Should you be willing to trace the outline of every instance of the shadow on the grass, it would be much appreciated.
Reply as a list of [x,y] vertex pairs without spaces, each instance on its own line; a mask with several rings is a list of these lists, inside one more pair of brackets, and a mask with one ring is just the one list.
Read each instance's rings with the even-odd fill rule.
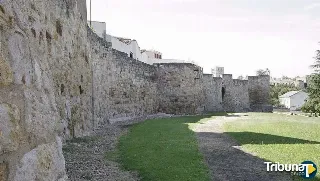
[[[291,173],[285,172],[267,172],[267,166],[263,162],[272,162],[269,160],[263,159],[259,157],[243,151],[237,141],[229,137],[230,133],[220,133],[198,132],[197,134],[199,138],[200,149],[202,153],[204,153],[206,160],[211,171],[211,178],[214,180],[220,180],[239,181],[237,180],[256,181],[256,180],[263,181],[278,180],[282,181],[291,180],[298,181],[303,180],[300,176],[292,176]],[[269,139],[263,144],[297,144],[306,143],[310,144],[310,141],[278,136],[254,133],[237,133],[239,134],[243,134],[252,138],[256,144],[261,144],[262,140],[266,140],[265,137]],[[319,178],[307,179],[309,180],[316,181],[320,180]],[[312,142],[311,140],[311,144],[317,144],[317,142]],[[248,143],[253,144],[253,143],[248,141]],[[237,134],[233,136],[238,136]],[[274,141],[270,140],[274,139]]]
[[268,134],[259,133],[251,132],[225,132],[226,134],[231,136],[232,137],[237,139],[239,143],[244,144],[320,144],[320,142],[307,140],[295,138],[280,136]]
[[[226,132],[222,133],[202,132],[197,132],[199,144],[201,152],[205,155],[207,163],[211,171],[211,178],[214,180],[228,180],[233,181],[241,180],[254,181],[258,180],[262,181],[277,180],[290,180],[299,181],[305,180],[298,176],[292,176],[291,173],[285,172],[267,172],[267,168],[265,162],[271,162],[268,160],[263,159],[239,149],[241,145],[248,144],[316,144],[320,144],[320,142],[289,137],[251,132]],[[246,116],[248,115],[223,115],[226,117],[239,117]],[[320,179],[317,177],[309,180],[319,181]],[[231,138],[236,138],[237,140],[233,139]]]

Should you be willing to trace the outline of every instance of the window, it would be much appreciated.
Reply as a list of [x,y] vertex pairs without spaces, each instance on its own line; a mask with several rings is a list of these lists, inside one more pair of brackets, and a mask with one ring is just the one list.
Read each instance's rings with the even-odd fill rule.
[[61,84],[60,89],[60,93],[63,94],[64,92],[64,88],[65,90],[64,84]]
[[159,59],[162,59],[162,55],[161,56],[160,54]]
[[133,54],[134,53],[130,52],[130,58],[133,58]]

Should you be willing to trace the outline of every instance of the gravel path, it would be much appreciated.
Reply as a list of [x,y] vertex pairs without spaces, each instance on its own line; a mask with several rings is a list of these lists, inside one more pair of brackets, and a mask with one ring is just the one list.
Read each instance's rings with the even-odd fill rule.
[[126,171],[120,170],[120,165],[116,162],[110,160],[106,160],[105,156],[107,151],[114,151],[116,147],[118,138],[122,135],[126,133],[127,128],[123,126],[113,125],[108,125],[95,132],[96,134],[92,136],[88,137],[80,138],[72,140],[65,145],[63,149],[64,155],[66,162],[66,168],[68,177],[70,181],[85,181],[89,180],[96,181],[132,181],[139,180],[137,174]]
[[242,119],[245,115],[238,114],[240,115],[219,117],[213,120],[211,120],[203,124],[199,124],[194,130],[197,134],[197,136],[201,152],[205,155],[206,161],[210,169],[211,173],[212,180],[219,181],[272,181],[270,180],[279,181],[285,181],[292,180],[289,174],[284,173],[270,172],[266,172],[266,166],[260,158],[256,157],[249,153],[245,153],[241,148],[237,142],[233,139],[224,134],[222,127],[225,122],[234,121],[238,121]]

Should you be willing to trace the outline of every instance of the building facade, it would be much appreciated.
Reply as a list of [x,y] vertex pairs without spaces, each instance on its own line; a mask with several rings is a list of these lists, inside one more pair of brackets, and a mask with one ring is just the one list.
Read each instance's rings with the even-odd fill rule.
[[307,100],[308,98],[308,94],[306,92],[302,91],[291,91],[279,97],[280,104],[285,106],[287,108],[291,110],[300,110],[301,108]]
[[271,77],[270,81],[270,85],[291,85],[296,87],[300,89],[304,89],[307,88],[307,80],[308,80],[307,78],[308,76],[304,77],[289,78],[285,77],[287,78],[279,78]]
[[211,69],[211,74],[212,72],[213,77],[221,77],[224,73],[224,67],[222,67],[216,66],[215,68]]

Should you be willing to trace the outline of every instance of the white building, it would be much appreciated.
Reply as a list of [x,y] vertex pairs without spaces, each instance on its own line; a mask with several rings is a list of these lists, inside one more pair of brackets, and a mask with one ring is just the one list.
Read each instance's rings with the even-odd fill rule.
[[162,53],[158,51],[152,50],[142,50],[142,61],[151,65],[153,64],[160,63],[190,63],[198,65],[197,64],[197,63],[193,61],[189,61],[176,59],[163,59]]
[[302,91],[291,91],[279,97],[280,104],[285,106],[287,108],[291,110],[299,110],[304,104],[307,100],[308,98],[308,94],[306,92]]
[[277,78],[271,77],[270,80],[270,85],[291,85],[296,87],[300,89],[304,89],[307,88],[307,78],[305,77],[288,78]]
[[216,66],[215,68],[211,69],[211,73],[213,74],[213,77],[222,77],[222,76],[224,73],[224,67],[220,67]]
[[126,38],[112,36],[110,35],[106,35],[106,41],[111,42],[112,44],[112,48],[121,52],[127,53],[129,55],[127,56],[137,60],[143,61],[143,60],[140,48],[137,41],[135,40],[130,39]]
[[[161,52],[153,50],[141,50],[139,46],[137,41],[133,39],[124,38],[120,37],[116,37],[111,35],[106,34],[106,23],[102,22],[92,21],[91,23],[91,27],[94,32],[99,36],[108,42],[112,42],[112,48],[121,52],[127,53],[128,57],[132,58],[151,65],[155,63],[191,63],[196,64],[196,63],[192,61],[188,61],[173,59],[163,59],[162,54]],[[90,22],[87,23],[90,24]]]
[[[91,28],[97,35],[105,40],[106,40],[106,24],[105,22],[91,21]],[[90,27],[90,21],[87,22]]]

